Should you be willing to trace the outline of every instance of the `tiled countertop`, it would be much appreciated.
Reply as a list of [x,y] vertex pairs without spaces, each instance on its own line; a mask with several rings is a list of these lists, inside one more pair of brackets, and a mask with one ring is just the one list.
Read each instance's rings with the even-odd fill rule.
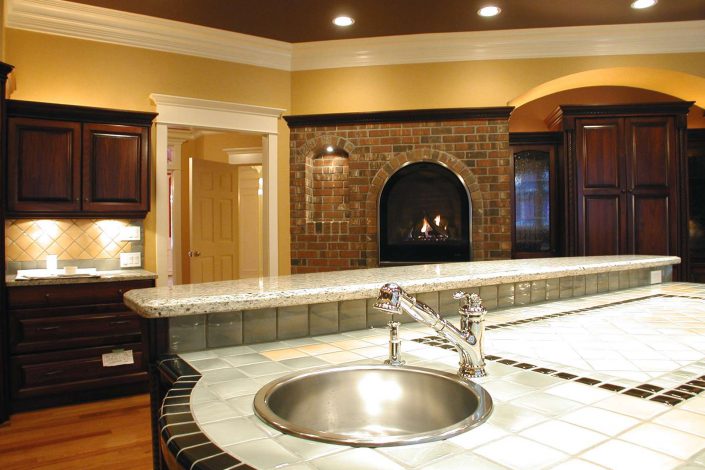
[[520,260],[489,261],[392,267],[293,275],[132,290],[125,295],[125,304],[141,315],[148,318],[180,316],[309,304],[367,298],[376,296],[381,285],[391,281],[397,282],[409,293],[426,292],[537,280],[558,277],[667,266],[680,263],[680,257],[633,255],[629,256],[575,257]]
[[6,285],[10,287],[34,286],[49,285],[61,285],[87,283],[124,281],[156,279],[156,274],[146,270],[140,269],[129,269],[124,270],[100,271],[96,273],[101,277],[78,277],[74,278],[68,277],[60,277],[49,279],[15,280],[15,275],[10,275],[6,276]]
[[[269,381],[294,371],[335,364],[363,362],[379,363],[386,358],[388,335],[386,329],[370,329],[332,335],[182,354],[182,358],[201,374],[185,403],[185,389],[168,393],[162,411],[177,428],[196,429],[215,445],[218,455],[202,459],[208,465],[232,455],[245,464],[260,469],[385,469],[548,468],[571,469],[622,468],[626,469],[671,468],[705,469],[705,285],[673,283],[516,308],[488,314],[485,342],[488,376],[477,380],[493,396],[494,410],[486,424],[444,441],[417,445],[377,448],[354,448],[310,441],[279,433],[254,417],[251,403],[255,392]],[[402,325],[402,355],[410,365],[453,371],[457,368],[457,353],[438,347],[431,330],[419,324]]]

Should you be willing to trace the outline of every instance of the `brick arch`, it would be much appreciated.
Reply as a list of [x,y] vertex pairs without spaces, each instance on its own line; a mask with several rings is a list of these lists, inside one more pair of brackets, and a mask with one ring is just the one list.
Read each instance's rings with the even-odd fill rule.
[[[377,234],[378,205],[381,192],[388,179],[405,164],[413,162],[434,162],[442,164],[459,176],[467,189],[470,196],[472,211],[471,217],[472,221],[471,231],[472,251],[471,255],[473,260],[481,260],[489,258],[484,245],[485,209],[485,201],[477,177],[468,166],[459,159],[448,153],[442,151],[429,149],[415,149],[410,151],[397,154],[381,167],[372,179],[365,205],[367,218],[367,233]],[[375,267],[379,255],[377,252],[377,259],[373,260]],[[373,266],[369,263],[368,268]]]
[[[308,223],[325,223],[327,230],[341,231],[341,224],[345,224],[350,217],[348,177],[349,169],[349,157],[355,149],[355,145],[345,138],[332,134],[321,134],[307,141],[298,152],[295,160],[295,164],[303,165],[303,190],[305,205],[305,218]],[[344,155],[335,155],[331,156],[321,155],[323,150],[327,145],[343,151]],[[327,167],[326,169],[335,172],[330,174],[316,174],[321,170],[321,166]],[[320,184],[339,185],[334,188],[321,188]],[[326,182],[321,182],[321,178],[325,178]],[[324,201],[324,199],[335,199],[331,201]]]

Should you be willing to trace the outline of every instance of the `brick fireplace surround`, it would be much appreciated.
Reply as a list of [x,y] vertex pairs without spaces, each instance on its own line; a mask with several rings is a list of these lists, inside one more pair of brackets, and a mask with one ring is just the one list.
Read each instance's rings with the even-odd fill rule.
[[472,210],[471,255],[473,260],[509,259],[511,252],[511,210],[510,206],[511,164],[508,140],[508,120],[512,107],[495,108],[472,108],[294,116],[285,117],[290,129],[291,262],[293,273],[318,272],[373,267],[378,267],[378,204],[380,193],[389,176],[408,162],[429,161],[441,163],[461,177],[470,194]]

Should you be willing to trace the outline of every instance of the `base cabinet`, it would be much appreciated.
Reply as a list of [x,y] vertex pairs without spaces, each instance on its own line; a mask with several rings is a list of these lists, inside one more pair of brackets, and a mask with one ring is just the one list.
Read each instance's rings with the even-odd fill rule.
[[[130,311],[122,302],[122,295],[130,289],[152,287],[154,282],[150,280],[46,286],[8,287],[8,312],[10,331],[10,407],[15,411],[147,391],[148,377],[147,368],[149,352],[145,320]],[[104,362],[104,355],[122,352],[129,359],[116,365]]]

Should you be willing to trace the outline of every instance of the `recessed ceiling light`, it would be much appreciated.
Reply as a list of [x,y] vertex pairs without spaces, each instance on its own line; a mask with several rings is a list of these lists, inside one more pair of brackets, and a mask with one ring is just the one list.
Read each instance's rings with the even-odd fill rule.
[[478,15],[485,17],[490,17],[498,15],[501,11],[502,10],[498,7],[493,5],[489,5],[481,8],[477,11]]
[[631,7],[635,9],[643,9],[648,8],[654,6],[657,2],[659,0],[636,0],[631,3]]
[[350,26],[355,22],[353,18],[346,16],[339,16],[335,18],[334,17],[333,22],[334,24],[341,27],[345,27]]
[[333,153],[335,149],[333,146],[329,145],[330,146],[327,146],[325,150],[326,150],[327,153]]

